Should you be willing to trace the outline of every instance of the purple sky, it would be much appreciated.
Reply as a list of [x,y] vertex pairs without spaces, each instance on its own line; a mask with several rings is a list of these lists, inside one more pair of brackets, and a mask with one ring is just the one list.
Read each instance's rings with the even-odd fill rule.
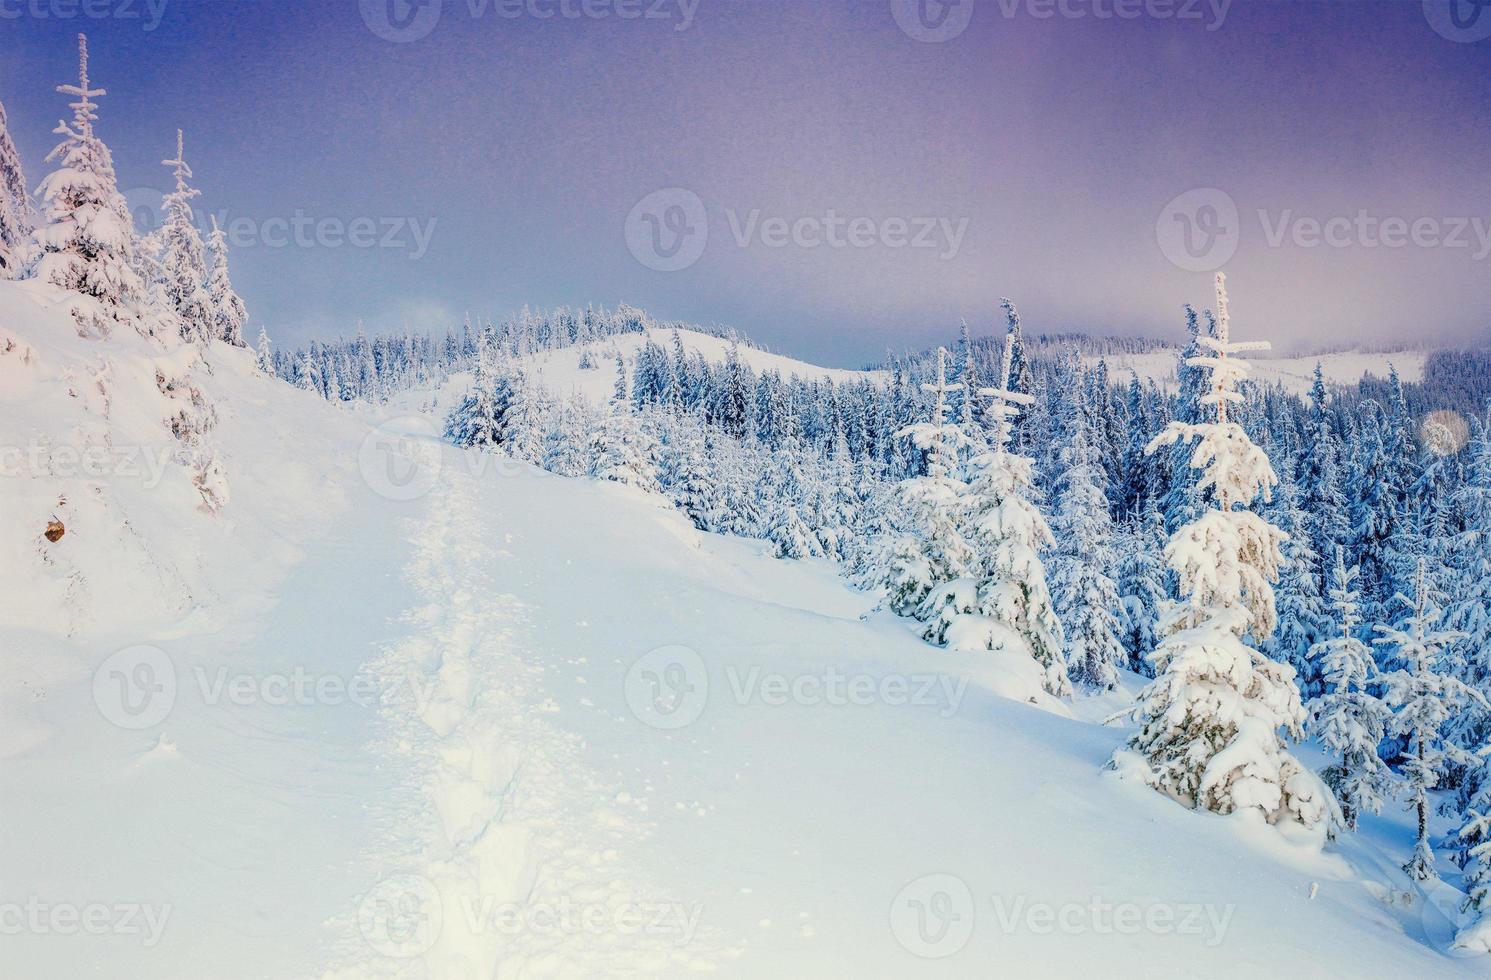
[[[1227,257],[1238,333],[1293,348],[1408,338],[1463,339],[1491,324],[1491,169],[1487,153],[1491,45],[1491,10],[1458,35],[1448,19],[1449,0],[1233,0],[1131,0],[1137,19],[1112,17],[1116,0],[1067,0],[1064,18],[1053,0],[992,0],[926,12],[949,38],[924,41],[915,0],[697,0],[523,0],[485,0],[449,0],[415,9],[407,41],[386,40],[385,1],[166,3],[157,23],[147,0],[89,0],[116,17],[63,17],[73,0],[0,0],[0,94],[35,186],[66,100],[51,90],[74,75],[73,34],[90,33],[95,81],[107,87],[99,125],[133,203],[146,207],[165,185],[175,127],[184,128],[203,208],[235,222],[234,276],[254,321],[284,343],[356,329],[442,328],[467,312],[502,316],[527,305],[631,302],[663,317],[733,325],[777,349],[845,366],[949,337],[961,316],[987,332],[1002,294],[1016,299],[1031,329],[1175,335],[1181,303],[1209,301],[1209,269]],[[275,248],[296,215],[339,224]],[[345,241],[355,218],[360,239],[400,221],[390,248]],[[689,195],[666,195],[628,219],[638,201],[665,187],[696,194],[705,216],[696,222]]]

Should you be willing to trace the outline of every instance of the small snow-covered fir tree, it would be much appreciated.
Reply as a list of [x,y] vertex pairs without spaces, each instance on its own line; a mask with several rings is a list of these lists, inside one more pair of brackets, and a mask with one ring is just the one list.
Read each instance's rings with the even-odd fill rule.
[[231,346],[246,347],[242,332],[247,319],[246,309],[242,300],[233,288],[229,277],[226,238],[213,215],[209,240],[212,261],[207,286],[215,337]]
[[118,190],[110,151],[94,132],[96,98],[106,94],[104,89],[91,87],[86,36],[79,34],[79,84],[58,86],[58,91],[75,97],[72,123],[60,122],[55,132],[64,138],[46,159],[58,162],[58,168],[46,176],[37,192],[44,204],[42,222],[36,233],[41,252],[37,276],[72,293],[71,310],[81,336],[105,337],[120,323],[138,324],[136,307],[144,292],[133,262],[135,238],[129,208]]
[[256,365],[262,373],[270,375],[274,373],[271,343],[265,328],[261,327],[258,339],[256,353]]
[[205,344],[217,334],[212,302],[206,287],[207,277],[202,240],[194,224],[195,218],[190,201],[201,193],[186,182],[193,174],[184,157],[183,131],[177,130],[176,157],[161,162],[172,168],[176,188],[163,199],[165,218],[161,231],[162,250],[160,260],[165,272],[166,298],[180,319],[182,338]]
[[956,475],[958,450],[965,438],[960,428],[949,421],[947,395],[959,387],[946,381],[947,351],[939,347],[937,381],[922,387],[935,397],[931,421],[909,425],[896,434],[926,456],[926,475],[909,477],[899,487],[899,501],[902,517],[902,533],[888,541],[883,582],[891,609],[902,616],[914,616],[929,624],[924,636],[939,643],[944,639],[945,614],[950,602],[949,589],[964,577],[974,556],[960,528],[967,487]]
[[1121,542],[1118,587],[1122,610],[1122,637],[1130,670],[1153,677],[1153,668],[1146,656],[1159,643],[1159,625],[1170,605],[1164,550],[1166,539],[1163,517],[1154,494],[1143,497],[1142,510],[1131,519]]
[[595,428],[588,447],[588,473],[592,478],[624,484],[651,492],[660,492],[657,476],[658,448],[654,439],[640,424],[624,399],[613,400],[607,413]]
[[32,236],[36,223],[36,218],[19,156],[10,134],[4,105],[0,102],[0,279],[22,279],[32,261],[34,248]]
[[1358,592],[1355,587],[1360,569],[1345,566],[1344,549],[1338,547],[1330,596],[1339,635],[1312,646],[1309,656],[1323,680],[1326,692],[1309,704],[1312,732],[1340,759],[1321,774],[1337,797],[1345,827],[1355,831],[1360,813],[1379,813],[1391,780],[1390,771],[1377,752],[1384,735],[1391,711],[1372,691],[1375,667],[1369,648],[1355,635],[1360,622]]
[[1463,635],[1438,628],[1441,613],[1428,584],[1425,563],[1420,561],[1412,599],[1401,593],[1395,598],[1411,611],[1398,625],[1377,625],[1378,644],[1392,649],[1396,661],[1404,666],[1386,675],[1385,703],[1393,712],[1387,730],[1403,739],[1407,755],[1400,766],[1417,820],[1415,851],[1403,870],[1420,882],[1437,877],[1428,826],[1429,810],[1428,791],[1434,788],[1446,756],[1458,756],[1464,765],[1475,761],[1443,740],[1443,727],[1454,711],[1472,702],[1484,702],[1480,695],[1457,678],[1441,672],[1443,655]]
[[1236,388],[1249,369],[1235,354],[1267,347],[1266,343],[1233,343],[1224,275],[1216,277],[1216,335],[1196,338],[1204,353],[1191,359],[1191,365],[1205,371],[1210,382],[1201,402],[1216,420],[1208,423],[1173,422],[1149,444],[1152,451],[1196,440],[1189,462],[1211,503],[1198,518],[1176,529],[1166,548],[1166,557],[1179,582],[1182,599],[1164,624],[1164,639],[1149,656],[1157,673],[1131,710],[1140,727],[1110,764],[1121,771],[1137,771],[1149,785],[1185,805],[1221,814],[1254,813],[1270,824],[1293,823],[1326,831],[1338,814],[1328,789],[1287,751],[1282,735],[1300,738],[1305,715],[1291,667],[1271,660],[1244,641],[1266,642],[1276,623],[1272,587],[1282,559],[1283,534],[1248,508],[1261,496],[1266,500],[1277,479],[1265,454],[1228,412],[1243,400]]
[[1054,610],[1041,554],[1055,543],[1048,524],[1035,503],[1034,460],[1013,450],[1014,422],[1021,408],[1034,404],[1034,396],[1014,390],[1019,317],[1011,301],[1004,301],[1008,327],[996,385],[978,392],[989,401],[986,416],[992,426],[990,448],[970,461],[973,477],[968,487],[967,537],[975,556],[965,582],[943,612],[950,620],[944,634],[948,645],[956,649],[1002,651],[1033,660],[1040,670],[1043,690],[1056,697],[1070,696],[1072,689],[1063,654],[1063,630]]

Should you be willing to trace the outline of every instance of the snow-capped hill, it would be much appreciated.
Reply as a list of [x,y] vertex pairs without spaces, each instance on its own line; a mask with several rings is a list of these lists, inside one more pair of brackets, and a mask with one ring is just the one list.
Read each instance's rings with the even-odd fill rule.
[[[541,353],[531,357],[524,366],[554,394],[564,398],[576,392],[594,404],[601,403],[610,395],[615,383],[614,356],[620,352],[630,371],[639,350],[649,341],[671,351],[673,330],[653,328],[640,333],[625,334],[599,342]],[[807,381],[828,380],[840,384],[860,380],[878,381],[884,378],[884,372],[825,368],[742,344],[736,347],[737,357],[757,374],[777,372],[785,379],[795,376]],[[728,340],[700,332],[683,329],[676,331],[687,356],[701,355],[709,364],[717,365],[725,362],[731,346]],[[592,368],[581,367],[581,363],[592,363]]]
[[[1252,378],[1263,385],[1278,384],[1291,394],[1305,395],[1312,384],[1316,364],[1320,365],[1327,384],[1353,386],[1365,375],[1385,379],[1394,367],[1405,384],[1423,380],[1428,353],[1420,351],[1406,351],[1389,353],[1349,351],[1298,357],[1253,357],[1250,361]],[[1168,390],[1175,389],[1178,349],[1170,348],[1138,354],[1116,354],[1105,357],[1111,378],[1120,384],[1133,373],[1142,380],[1153,380]],[[1092,365],[1098,358],[1085,358]]]
[[[0,282],[0,513],[0,618],[52,634],[81,636],[179,622],[253,593],[248,587],[300,554],[295,528],[312,528],[337,498],[336,477],[321,475],[335,457],[301,452],[261,452],[288,429],[285,418],[326,418],[332,426],[349,427],[344,414],[257,371],[250,352],[219,343],[202,346],[147,338],[126,327],[105,338],[80,338],[64,295],[44,282]],[[262,517],[290,489],[306,490],[282,516],[290,519],[271,528]],[[295,425],[296,441],[317,443],[314,432]],[[233,507],[234,496],[251,504]]]

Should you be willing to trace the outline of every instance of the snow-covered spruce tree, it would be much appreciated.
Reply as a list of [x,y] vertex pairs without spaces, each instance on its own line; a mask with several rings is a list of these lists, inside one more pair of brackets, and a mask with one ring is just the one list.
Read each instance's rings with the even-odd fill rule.
[[1472,918],[1457,933],[1454,943],[1456,948],[1479,953],[1491,953],[1491,784],[1483,783],[1483,789],[1470,804],[1458,833],[1465,848],[1464,889],[1467,894],[1461,909]]
[[176,157],[161,162],[172,169],[176,189],[162,200],[165,217],[161,231],[162,250],[160,260],[165,272],[166,299],[181,321],[182,339],[207,344],[216,334],[212,303],[206,288],[207,274],[201,237],[194,224],[195,218],[190,201],[201,193],[186,182],[193,174],[184,159],[182,130],[177,130]]
[[1234,354],[1267,347],[1265,343],[1232,343],[1224,275],[1216,277],[1217,334],[1196,339],[1205,352],[1190,361],[1208,374],[1209,389],[1200,399],[1216,420],[1208,423],[1173,422],[1149,444],[1152,452],[1196,439],[1189,461],[1211,503],[1198,518],[1174,531],[1165,555],[1179,582],[1181,599],[1163,627],[1164,638],[1149,656],[1157,674],[1130,711],[1140,727],[1109,764],[1121,772],[1137,772],[1149,785],[1186,806],[1221,814],[1252,813],[1273,825],[1293,823],[1325,833],[1340,814],[1326,786],[1287,751],[1281,732],[1299,739],[1305,715],[1290,667],[1271,660],[1244,641],[1266,642],[1276,623],[1272,585],[1281,562],[1282,533],[1247,508],[1278,482],[1267,457],[1228,412],[1243,399],[1236,389],[1249,367]]
[[800,515],[809,496],[803,471],[804,457],[796,432],[794,419],[774,457],[775,461],[769,477],[763,484],[762,510],[773,515],[765,536],[773,545],[773,555],[778,558],[797,559],[822,556],[824,552],[812,526]]
[[949,603],[948,586],[963,580],[974,555],[960,528],[967,486],[956,477],[958,452],[965,438],[960,428],[949,421],[947,395],[959,387],[946,379],[947,350],[938,348],[938,380],[922,387],[935,398],[931,421],[909,425],[896,434],[910,442],[927,460],[927,474],[902,480],[898,495],[902,516],[901,533],[889,540],[883,562],[883,584],[891,610],[902,616],[913,616],[928,623],[924,636],[942,643],[946,622],[942,615]]
[[1340,805],[1344,826],[1355,831],[1360,813],[1379,813],[1392,776],[1378,752],[1391,711],[1372,691],[1376,667],[1368,647],[1355,635],[1360,624],[1359,595],[1355,587],[1360,569],[1346,567],[1343,548],[1338,547],[1330,596],[1339,635],[1315,644],[1309,655],[1325,685],[1325,693],[1309,704],[1311,732],[1340,759],[1321,773]]
[[1312,659],[1310,650],[1333,634],[1319,589],[1318,571],[1322,559],[1312,549],[1309,518],[1302,509],[1290,467],[1286,464],[1271,505],[1264,513],[1287,536],[1282,548],[1283,561],[1276,593],[1278,626],[1263,648],[1271,657],[1294,668],[1296,682],[1305,701],[1319,696],[1323,689],[1319,663]]
[[1065,384],[1058,412],[1057,477],[1054,484],[1055,507],[1050,523],[1057,542],[1049,562],[1051,590],[1058,619],[1064,628],[1066,666],[1072,680],[1093,691],[1109,690],[1117,685],[1119,671],[1126,659],[1119,632],[1120,601],[1112,573],[1116,560],[1108,499],[1102,485],[1107,479],[1091,437],[1090,413],[1080,360],[1073,354],[1066,359]]
[[214,215],[211,220],[212,229],[209,239],[211,255],[211,267],[207,283],[207,288],[216,338],[233,346],[244,347],[243,328],[247,318],[246,308],[242,300],[233,288],[229,276],[226,238]]
[[107,93],[90,85],[86,36],[79,34],[79,83],[57,87],[58,92],[75,97],[72,123],[60,122],[55,132],[64,138],[46,159],[59,162],[58,168],[45,177],[37,192],[44,205],[41,224],[35,233],[41,252],[36,275],[72,293],[71,310],[81,336],[106,337],[118,323],[138,324],[136,308],[144,289],[132,262],[135,240],[129,208],[118,190],[110,151],[94,133],[96,98]]
[[1123,536],[1119,568],[1118,587],[1122,610],[1122,636],[1129,670],[1153,677],[1153,666],[1146,657],[1159,643],[1159,625],[1170,605],[1164,550],[1166,542],[1163,516],[1158,507],[1158,497],[1143,496],[1142,510],[1131,518]]
[[261,372],[270,375],[274,374],[273,363],[273,358],[270,341],[265,328],[261,327],[258,339],[256,353],[256,365]]
[[34,257],[33,233],[36,223],[36,215],[30,198],[19,155],[8,131],[8,123],[4,105],[0,102],[0,279],[18,279],[25,275]]
[[1474,759],[1443,740],[1443,727],[1454,711],[1483,698],[1457,678],[1441,673],[1443,656],[1463,635],[1438,628],[1441,612],[1432,595],[1424,563],[1420,563],[1412,599],[1401,593],[1395,598],[1412,611],[1396,625],[1377,625],[1378,644],[1393,649],[1395,661],[1405,666],[1383,677],[1386,684],[1384,700],[1393,713],[1387,729],[1404,740],[1407,755],[1400,766],[1417,820],[1415,851],[1403,869],[1416,880],[1423,881],[1437,877],[1428,826],[1429,806],[1428,791],[1437,785],[1438,773],[1449,755],[1463,764],[1473,764]]
[[945,631],[946,643],[954,649],[1003,651],[1033,660],[1040,668],[1043,689],[1055,697],[1071,696],[1072,689],[1063,655],[1064,643],[1061,625],[1054,612],[1041,553],[1054,543],[1048,524],[1034,502],[1034,460],[1011,449],[1015,435],[1014,420],[1021,408],[1034,404],[1035,397],[1011,389],[1018,338],[1018,313],[1008,299],[1003,301],[1009,324],[995,387],[979,390],[988,401],[986,416],[992,427],[989,450],[972,459],[965,527],[975,555],[964,584],[956,589],[957,602],[943,611],[950,620]]

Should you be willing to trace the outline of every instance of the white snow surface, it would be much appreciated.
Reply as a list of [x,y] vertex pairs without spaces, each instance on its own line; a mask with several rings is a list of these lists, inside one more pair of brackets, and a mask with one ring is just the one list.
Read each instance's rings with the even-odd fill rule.
[[[1102,766],[1127,732],[1100,724],[1137,686],[1054,713],[997,693],[1024,689],[1018,664],[931,648],[820,562],[773,561],[762,543],[701,534],[655,499],[624,487],[565,479],[437,443],[438,419],[336,408],[255,372],[249,353],[214,345],[203,385],[221,417],[214,434],[233,500],[217,517],[200,510],[177,463],[154,482],[122,474],[7,471],[0,481],[0,773],[0,975],[33,978],[735,976],[1484,977],[1487,961],[1448,954],[1455,891],[1427,903],[1399,871],[1409,840],[1397,811],[1319,853],[1245,821],[1192,813]],[[46,288],[0,283],[0,448],[95,439],[171,454],[150,363],[165,356],[138,339],[80,340]],[[104,357],[111,361],[110,410],[84,390]],[[61,493],[68,533],[55,544],[39,537]]]

